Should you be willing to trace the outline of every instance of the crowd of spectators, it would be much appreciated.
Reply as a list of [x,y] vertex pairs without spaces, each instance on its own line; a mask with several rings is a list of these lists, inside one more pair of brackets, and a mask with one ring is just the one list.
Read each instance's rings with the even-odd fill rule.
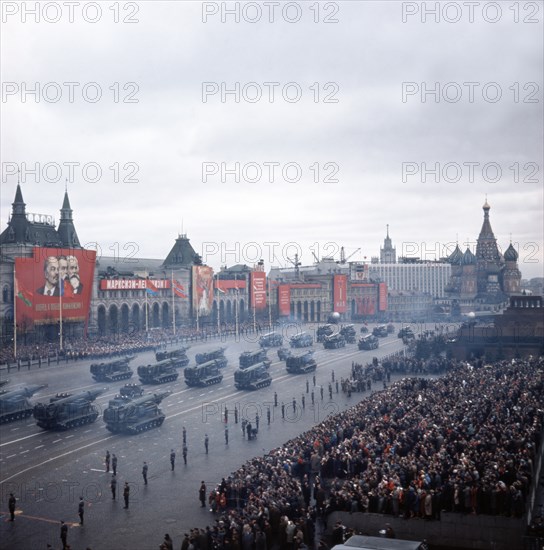
[[[370,396],[348,410],[330,417],[315,427],[262,457],[250,460],[211,491],[208,502],[215,522],[204,529],[197,528],[186,534],[183,548],[265,550],[278,541],[282,548],[314,548],[317,519],[326,525],[330,512],[337,511],[378,513],[411,519],[439,520],[442,511],[464,514],[487,514],[520,518],[524,513],[543,425],[544,357],[475,365],[450,360],[447,374],[437,379],[405,378]],[[343,539],[344,528],[336,524],[337,541]]]

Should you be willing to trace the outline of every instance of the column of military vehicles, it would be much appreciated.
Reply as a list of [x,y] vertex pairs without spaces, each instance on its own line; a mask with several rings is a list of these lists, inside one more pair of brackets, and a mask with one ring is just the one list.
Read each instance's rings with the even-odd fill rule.
[[[44,429],[64,430],[94,422],[100,414],[93,402],[105,389],[93,389],[74,394],[62,393],[50,398],[48,403],[31,404],[29,399],[35,393],[43,389],[46,385],[31,385],[21,389],[0,391],[0,423],[9,422],[33,415],[38,425]],[[156,353],[156,363],[149,365],[140,365],[136,370],[141,384],[163,384],[177,380],[179,375],[176,369],[184,365],[185,382],[189,387],[206,386],[222,382],[223,376],[219,370],[227,366],[224,347],[195,355],[196,366],[188,367],[187,346],[172,351]],[[109,403],[102,418],[110,432],[136,434],[163,424],[165,417],[158,405],[172,392],[152,393],[145,394],[142,385],[126,383]],[[243,352],[239,358],[239,367],[233,375],[236,389],[253,390],[269,386],[272,380],[269,370],[271,363],[267,356],[267,347],[282,345],[283,337],[277,333],[273,332],[262,336],[259,341],[261,350]],[[107,362],[93,363],[90,368],[93,379],[102,382],[113,382],[130,378],[134,374],[128,363],[135,357],[125,357]],[[286,360],[286,371],[291,374],[305,374],[316,371],[317,366],[313,349],[297,354],[281,346],[277,352],[280,360]],[[343,347],[347,343],[355,343],[356,333],[353,325],[344,325],[339,330],[331,323],[317,329],[317,340],[323,342],[325,349]],[[361,350],[376,349],[379,345],[379,337],[388,336],[391,327],[379,324],[370,335],[366,330],[359,339],[357,347]],[[303,332],[291,337],[289,341],[291,348],[310,347],[313,343],[313,338],[310,334]],[[410,339],[414,337],[410,328],[399,331],[399,337]],[[8,381],[1,381],[2,386]]]

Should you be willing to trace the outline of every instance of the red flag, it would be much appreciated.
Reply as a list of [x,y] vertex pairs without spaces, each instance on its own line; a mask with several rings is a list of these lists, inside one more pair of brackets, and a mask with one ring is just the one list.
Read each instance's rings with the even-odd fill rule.
[[179,297],[183,298],[187,298],[187,294],[183,291],[185,290],[183,286],[177,280],[173,280],[172,285],[173,283],[173,290],[175,294]]

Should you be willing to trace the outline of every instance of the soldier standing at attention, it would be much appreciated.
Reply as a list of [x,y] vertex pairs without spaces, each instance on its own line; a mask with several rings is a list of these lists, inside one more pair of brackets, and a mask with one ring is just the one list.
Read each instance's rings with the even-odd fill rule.
[[309,393],[309,381],[310,380],[306,379],[306,393]]
[[83,497],[80,497],[79,503],[78,506],[78,513],[80,520],[80,525],[83,525],[84,521],[84,502]]
[[106,451],[105,462],[106,472],[109,472],[110,468],[110,455],[109,450]]
[[324,390],[322,385],[320,388],[321,401],[322,399],[323,401],[324,394]]
[[257,412],[255,419],[255,423],[257,431],[258,431],[259,427],[259,424],[260,418]]
[[271,421],[271,414],[270,407],[268,407],[267,410],[267,424],[270,425]]
[[188,449],[186,444],[184,442],[182,450],[182,454],[185,466],[186,464],[187,466],[187,457]]
[[171,469],[173,471],[174,471],[175,465],[175,460],[176,454],[174,450],[175,449],[171,449],[170,457]]
[[302,394],[301,399],[302,404],[302,408],[305,409],[305,398],[304,394]]
[[225,430],[225,444],[228,445],[229,439],[228,425],[227,427],[226,425]]
[[313,406],[315,403],[315,397],[314,392],[312,389],[311,396],[311,400]]
[[147,480],[148,466],[146,462],[144,460],[142,471],[142,475],[144,480],[144,484],[147,485]]
[[209,439],[208,434],[205,434],[204,443],[205,449],[205,453],[208,454],[209,443]]
[[296,413],[296,400],[297,399],[293,398],[292,403],[293,413]]
[[277,392],[274,392],[274,406],[277,407],[278,405],[278,399]]
[[68,527],[64,522],[65,521],[61,521],[60,536],[63,550],[66,549],[67,545],[67,541]]
[[183,426],[182,431],[182,438],[183,444],[186,444],[186,430],[185,426]]
[[14,493],[10,493],[10,496],[8,502],[8,507],[10,514],[10,519],[9,521],[13,522],[14,520],[16,504],[16,499],[13,494]]
[[117,471],[117,464],[118,460],[115,454],[113,454],[112,457],[112,463],[113,475],[116,475]]
[[234,412],[234,418],[236,425],[238,422],[238,410],[236,406],[235,405]]
[[283,402],[282,401],[281,408],[282,419],[285,419],[285,406]]
[[316,384],[316,376],[314,373],[313,378],[313,385],[315,388]]
[[224,416],[224,422],[227,423],[228,423],[228,409],[229,408],[225,407]]
[[116,498],[116,488],[117,482],[115,474],[113,474],[112,477],[110,484],[110,486],[112,494],[112,499],[115,500]]
[[241,422],[241,427],[243,436],[245,439],[245,435],[247,422],[245,418],[243,418]]
[[201,507],[205,507],[206,495],[207,491],[206,486],[204,481],[202,481],[199,490],[199,499],[201,503]]
[[130,488],[128,484],[128,482],[125,482],[123,493],[125,504],[124,508],[127,509],[129,508],[129,502]]

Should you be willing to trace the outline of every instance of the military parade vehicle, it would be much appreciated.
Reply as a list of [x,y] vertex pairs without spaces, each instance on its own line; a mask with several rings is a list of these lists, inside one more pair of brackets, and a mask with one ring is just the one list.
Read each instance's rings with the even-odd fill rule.
[[379,325],[374,328],[372,334],[377,337],[386,337],[388,334],[387,326],[384,323],[383,325]]
[[234,376],[235,387],[240,390],[255,390],[271,385],[272,379],[269,373],[266,365],[262,363],[257,364],[245,369],[239,369],[235,371]]
[[0,422],[5,423],[20,419],[26,418],[32,416],[34,407],[30,402],[29,398],[39,391],[47,387],[47,385],[30,385],[24,388],[8,391],[0,395]]
[[99,415],[98,408],[91,403],[100,395],[106,391],[105,389],[86,390],[76,394],[62,393],[50,398],[49,403],[39,403],[34,406],[33,414],[39,427],[49,430],[64,430],[83,425],[95,422]]
[[96,363],[91,364],[90,369],[92,376],[96,381],[105,382],[112,382],[130,378],[133,376],[133,372],[129,365],[130,361],[135,357],[132,356],[114,360],[108,362]]
[[259,339],[259,345],[264,348],[281,346],[283,343],[283,337],[280,333],[272,332],[262,335]]
[[330,324],[325,324],[325,325],[318,327],[316,332],[316,336],[317,342],[322,343],[325,337],[328,336],[332,335],[334,333],[335,329],[334,325]]
[[114,433],[136,434],[162,425],[166,416],[158,406],[164,398],[171,394],[170,390],[162,393],[148,394],[131,400],[127,399],[123,402],[119,402],[112,400],[104,412],[103,418],[107,429]]
[[379,339],[375,336],[371,334],[367,334],[359,338],[358,345],[358,350],[368,350],[377,349],[379,346]]
[[340,331],[340,333],[344,338],[346,341],[346,343],[353,343],[353,345],[356,341],[356,333],[355,328],[353,324],[343,325]]
[[161,361],[169,359],[173,359],[175,368],[181,368],[186,367],[189,363],[189,359],[186,354],[186,353],[190,346],[183,346],[179,348],[169,351],[159,351],[155,353],[155,357],[157,361]]
[[393,323],[388,323],[387,326],[387,331],[390,335],[390,333],[394,333],[395,329],[395,327]]
[[228,361],[224,354],[226,347],[221,347],[214,350],[208,352],[204,352],[196,354],[195,359],[197,364],[202,364],[213,360],[217,360],[219,368],[223,368],[227,366]]
[[120,390],[120,395],[124,397],[133,398],[143,395],[144,391],[143,386],[136,384],[125,384]]
[[268,359],[266,349],[261,349],[256,351],[251,352],[247,351],[242,353],[239,358],[239,367],[242,369],[247,368],[257,363],[262,362],[268,365],[267,368],[269,368],[272,362]]
[[173,360],[167,359],[168,360],[160,361],[151,365],[144,365],[138,366],[137,372],[141,383],[146,384],[161,384],[176,381],[180,375],[175,369]]
[[295,374],[306,374],[312,372],[316,370],[317,366],[315,359],[313,358],[314,350],[310,350],[298,355],[292,355],[286,359],[286,368],[288,373]]
[[414,339],[416,337],[415,336],[411,328],[412,327],[404,327],[399,330],[399,331],[397,335],[398,338]]
[[290,337],[290,346],[293,348],[310,347],[313,343],[313,338],[310,333],[303,332]]
[[345,347],[346,341],[343,335],[339,332],[326,337],[323,342],[324,349],[335,349]]
[[199,364],[195,366],[187,367],[184,370],[185,383],[189,386],[206,386],[222,382],[223,376],[219,370],[218,360],[214,359],[205,363]]
[[278,358],[281,360],[285,360],[291,355],[291,351],[290,350],[286,348],[281,347],[277,350]]
[[[9,383],[9,380],[0,380],[0,388],[1,388],[5,385]],[[0,394],[7,393],[5,392],[9,390],[6,390],[2,389],[1,391],[0,389]]]

